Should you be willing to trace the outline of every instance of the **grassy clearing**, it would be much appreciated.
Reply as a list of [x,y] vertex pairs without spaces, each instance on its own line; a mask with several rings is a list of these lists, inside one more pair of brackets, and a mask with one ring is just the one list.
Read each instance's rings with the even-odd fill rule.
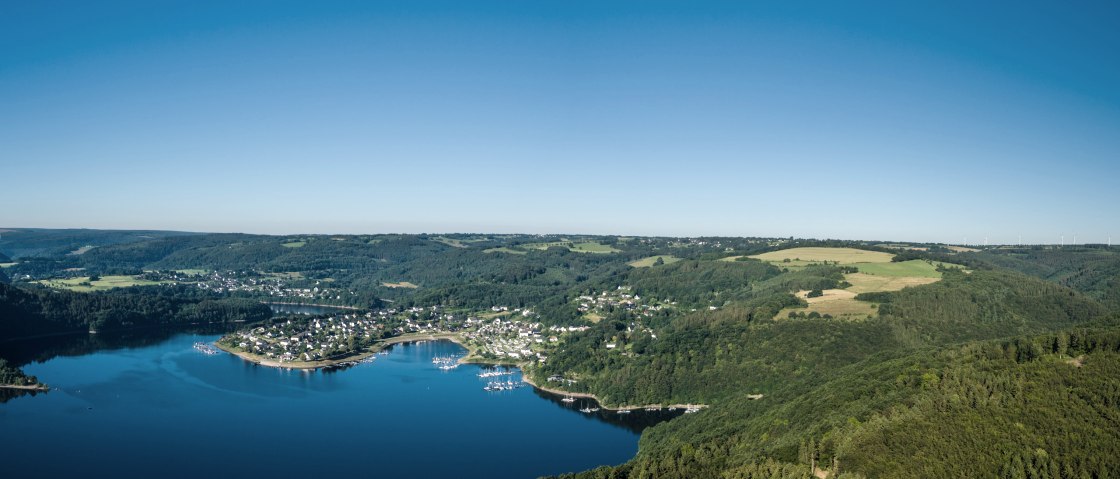
[[181,274],[190,275],[204,275],[209,273],[209,270],[203,269],[179,269],[174,271]]
[[301,279],[305,278],[301,272],[280,272],[278,273],[266,273],[267,276],[292,280]]
[[681,261],[681,259],[670,255],[663,255],[659,256],[652,256],[633,261],[628,263],[629,266],[638,268],[645,267],[650,267],[654,265],[659,257],[666,265]]
[[[825,290],[823,297],[807,298],[807,291],[802,291],[796,294],[808,303],[808,308],[787,308],[779,312],[775,319],[787,318],[790,312],[796,311],[806,314],[815,312],[821,315],[828,314],[834,318],[851,319],[859,319],[877,315],[877,304],[856,300],[855,296],[860,293],[872,292],[897,291],[907,287],[919,286],[940,281],[942,274],[936,270],[940,266],[953,267],[958,265],[920,260],[900,262],[854,263],[859,272],[846,274],[844,279],[852,285],[844,289]],[[784,266],[788,263],[780,263]]]
[[812,247],[799,247],[765,253],[751,256],[753,258],[782,264],[784,260],[810,262],[836,262],[842,264],[871,263],[889,263],[894,255],[889,253],[879,252],[849,248]]
[[583,318],[593,323],[597,323],[601,321],[604,317],[598,313],[592,312],[583,315]]
[[911,260],[906,262],[861,264],[856,265],[860,273],[847,274],[844,278],[853,285],[847,289],[856,293],[886,291],[897,291],[907,287],[924,285],[939,281],[943,275],[937,271],[938,266],[953,267],[960,267],[949,263],[935,262],[930,262],[922,260]]
[[861,273],[872,275],[898,277],[914,277],[937,278],[941,278],[941,273],[936,270],[937,266],[943,263],[928,262],[923,260],[918,259],[903,262],[887,263],[877,263],[861,264],[855,265]]
[[615,253],[621,251],[608,245],[604,245],[596,242],[584,242],[582,243],[577,243],[569,245],[569,249],[574,252],[597,253]]
[[823,296],[812,298],[807,297],[809,291],[801,291],[795,294],[809,304],[807,308],[786,308],[779,312],[775,319],[787,318],[790,312],[797,312],[807,314],[815,312],[821,315],[828,314],[834,318],[855,320],[877,315],[877,306],[873,303],[855,300],[856,293],[852,291],[843,289],[823,290]]
[[484,250],[485,253],[504,253],[522,255],[527,254],[527,252],[519,250],[512,249],[507,247],[495,247],[497,248],[492,248]]
[[102,291],[120,287],[143,286],[149,286],[163,284],[170,284],[170,282],[158,282],[138,279],[132,276],[103,276],[99,280],[91,282],[87,285],[81,283],[88,282],[88,278],[74,278],[62,279],[42,280],[37,282],[53,288],[81,292]]
[[14,266],[19,263],[13,262],[9,263],[0,263],[0,268],[8,268]]
[[562,241],[558,242],[549,242],[531,243],[527,243],[519,245],[519,247],[529,249],[542,250],[547,250],[548,248],[556,246],[570,248],[571,242],[567,241]]
[[887,291],[897,291],[906,287],[917,286],[934,283],[940,280],[940,278],[922,277],[900,277],[871,275],[862,273],[847,274],[844,279],[853,285],[846,289],[855,293]]
[[289,248],[299,248],[304,246],[308,243],[305,241],[294,241],[290,242],[282,243],[281,246]]
[[81,255],[95,248],[95,246],[86,245],[68,253],[70,255]]
[[450,246],[458,248],[467,248],[468,246],[463,241],[456,239],[443,237],[441,236],[439,237],[430,238],[434,241]]
[[382,286],[393,288],[398,288],[415,289],[420,287],[415,284],[405,281],[393,283],[385,282],[381,282]]

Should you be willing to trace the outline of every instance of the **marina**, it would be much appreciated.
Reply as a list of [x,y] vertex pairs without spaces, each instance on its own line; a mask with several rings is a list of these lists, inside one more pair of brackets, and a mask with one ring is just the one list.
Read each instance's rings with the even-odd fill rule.
[[[153,341],[141,338],[73,356],[61,356],[26,365],[28,373],[51,379],[51,393],[19,396],[0,405],[0,429],[22,432],[0,439],[7,453],[6,470],[12,477],[74,477],[82,475],[114,476],[116,463],[86,460],[131,451],[130,467],[172,478],[195,478],[199,469],[217,470],[231,476],[304,477],[320,475],[323,462],[340,474],[366,475],[371,461],[376,461],[378,477],[456,477],[521,478],[564,473],[628,461],[637,451],[638,434],[644,428],[673,417],[662,413],[616,414],[585,398],[574,404],[522,382],[519,369],[462,364],[445,372],[437,367],[464,354],[464,349],[447,341],[396,344],[381,353],[342,367],[311,370],[259,366],[230,354],[201,352],[218,337],[181,334]],[[426,461],[432,435],[468,435],[503,423],[506,438],[480,442],[464,441],[442,453],[440,461]],[[499,469],[475,459],[492,453],[496,445],[510,457]],[[31,452],[45,447],[65,451],[66,460],[42,462]],[[173,449],[149,438],[174,431],[180,444]],[[276,461],[278,457],[315,457],[316,461]],[[269,448],[245,449],[245,443],[267,441]],[[417,461],[425,461],[422,474],[417,472]],[[494,391],[479,391],[493,382]],[[220,420],[212,414],[220,408]]]
[[204,354],[209,355],[218,355],[221,351],[209,344],[201,342],[196,342],[193,346],[194,349]]

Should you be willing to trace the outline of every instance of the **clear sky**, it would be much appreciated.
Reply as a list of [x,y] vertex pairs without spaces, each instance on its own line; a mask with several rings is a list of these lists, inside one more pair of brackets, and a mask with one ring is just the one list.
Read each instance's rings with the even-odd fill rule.
[[1063,233],[1067,242],[1101,242],[1120,231],[1120,4],[1114,2],[887,2],[431,1],[144,1],[0,2],[0,226],[117,228],[280,233],[493,232],[783,236],[959,242],[1057,242]]

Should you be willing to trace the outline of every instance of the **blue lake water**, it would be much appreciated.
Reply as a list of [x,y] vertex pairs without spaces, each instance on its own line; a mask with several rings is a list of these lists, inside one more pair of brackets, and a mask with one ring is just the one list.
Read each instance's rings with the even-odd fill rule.
[[205,355],[193,349],[194,342],[213,342],[218,335],[181,334],[150,344],[56,357],[23,368],[55,388],[47,394],[23,395],[0,405],[0,449],[5,477],[234,477],[322,477],[326,475],[355,475],[359,477],[442,477],[530,478],[625,462],[636,453],[640,428],[665,418],[639,411],[625,416],[605,411],[591,416],[574,410],[582,405],[561,403],[557,397],[526,387],[510,391],[483,392],[487,380],[476,376],[483,368],[470,364],[445,372],[434,367],[431,357],[463,354],[461,347],[445,341],[397,345],[371,363],[333,371],[285,370],[254,365],[229,354]]

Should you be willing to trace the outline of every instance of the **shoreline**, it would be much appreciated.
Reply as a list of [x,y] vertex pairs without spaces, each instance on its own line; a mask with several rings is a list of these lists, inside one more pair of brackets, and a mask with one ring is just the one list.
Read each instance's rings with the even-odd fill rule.
[[311,370],[331,367],[350,362],[360,361],[374,355],[392,345],[412,342],[434,340],[448,340],[468,350],[468,355],[458,359],[460,363],[482,363],[471,357],[476,350],[470,346],[456,333],[427,333],[425,334],[402,335],[380,341],[368,348],[340,358],[311,361],[300,361],[282,362],[249,352],[231,349],[215,341],[212,346],[225,352],[239,357],[243,360],[262,366],[282,368]]
[[702,409],[709,407],[705,404],[676,404],[622,405],[613,407],[605,404],[599,397],[592,393],[566,391],[561,389],[537,384],[526,372],[525,363],[518,363],[493,361],[475,356],[476,349],[471,346],[457,333],[418,333],[398,336],[380,341],[366,350],[337,359],[324,360],[309,362],[297,361],[284,363],[247,352],[231,350],[216,342],[214,346],[219,349],[249,362],[263,366],[281,368],[311,370],[330,367],[345,363],[362,360],[374,355],[392,345],[422,341],[435,341],[444,340],[452,342],[468,350],[468,354],[458,359],[458,364],[472,364],[513,366],[521,370],[523,381],[535,389],[556,395],[592,399],[603,409],[610,411],[624,411],[644,410],[649,408],[668,409],[672,408],[685,409],[693,408]]
[[629,405],[623,405],[615,407],[608,406],[594,394],[590,393],[574,392],[565,391],[557,388],[542,386],[535,383],[529,376],[524,374],[524,368],[521,368],[523,372],[523,380],[535,388],[552,394],[580,398],[594,399],[598,403],[600,408],[610,411],[627,411],[644,410],[648,408],[657,408],[662,410],[671,408],[682,409],[694,408],[701,409],[710,407],[704,404],[671,404],[667,405],[653,404],[641,406]]
[[215,341],[212,345],[216,348],[240,358],[245,361],[263,366],[279,368],[298,369],[311,370],[336,366],[340,364],[355,361],[360,361],[376,354],[380,349],[376,349],[361,351],[341,358],[307,362],[302,361],[284,362],[267,358],[263,356],[247,352],[232,350]]
[[0,384],[0,389],[11,389],[33,391],[49,391],[50,387],[44,384],[25,385],[9,384]]

